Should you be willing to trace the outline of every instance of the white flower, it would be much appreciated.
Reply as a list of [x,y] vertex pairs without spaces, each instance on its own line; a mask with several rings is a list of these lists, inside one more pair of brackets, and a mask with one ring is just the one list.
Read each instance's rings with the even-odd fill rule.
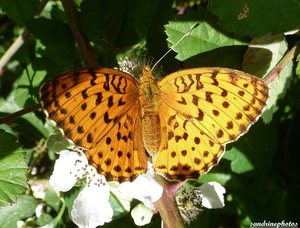
[[202,195],[202,206],[203,206],[210,209],[215,208],[221,208],[225,206],[224,201],[225,188],[223,186],[216,182],[207,182],[209,183],[204,183],[204,184],[200,186],[200,188]]
[[119,187],[121,192],[126,195],[136,199],[142,202],[147,206],[150,208],[153,208],[153,203],[154,203],[159,200],[162,195],[163,190],[162,186],[158,184],[155,180],[150,178],[145,175],[140,175],[132,182],[127,182],[121,183]]
[[69,191],[75,184],[79,179],[83,178],[84,175],[86,171],[88,164],[86,156],[82,155],[78,154],[80,153],[73,152],[66,150],[62,150],[59,157],[55,163],[54,170],[50,178],[49,182],[52,187],[57,190],[63,192]]
[[95,168],[89,165],[85,156],[79,153],[63,150],[60,154],[59,159],[56,160],[53,173],[50,178],[50,185],[56,190],[65,192],[72,188],[78,180],[85,177],[87,183],[74,201],[71,214],[73,222],[80,227],[87,228],[92,228],[103,224],[112,220],[113,210],[109,202],[109,188],[103,175],[98,174]]
[[119,188],[122,193],[132,197],[144,203],[144,205],[150,208],[154,208],[153,204],[161,198],[163,192],[163,188],[162,187],[159,183],[155,181],[154,177],[154,173],[153,169],[152,164],[148,162],[148,166],[147,173],[142,175],[140,175],[132,182],[127,182],[121,183]]
[[[130,201],[134,198],[144,203],[139,204],[131,211],[131,215],[133,218],[136,225],[141,226],[150,223],[152,217],[154,212],[154,203],[160,199],[163,193],[163,189],[161,185],[154,180],[154,173],[152,165],[148,162],[148,169],[147,173],[139,176],[132,182],[126,182],[119,184],[115,190],[112,190],[116,196],[120,199],[123,206],[127,204],[130,199]],[[130,206],[126,207],[129,211]]]
[[209,182],[203,184],[199,187],[187,186],[183,186],[180,190],[176,195],[176,201],[181,215],[184,220],[188,223],[196,219],[199,214],[203,211],[203,206],[210,209],[215,208],[220,208],[224,207],[224,196],[225,190],[223,186],[216,182]]
[[132,182],[124,182],[120,184],[114,182],[113,185],[111,182],[111,191],[117,196],[124,208],[128,211],[130,210],[130,203],[133,198],[139,200],[143,202],[134,207],[131,212],[131,215],[134,221],[137,226],[142,226],[150,223],[152,217],[154,213],[154,203],[159,200],[162,195],[163,189],[161,185],[159,185],[148,173],[139,176]]
[[43,214],[43,212],[45,204],[43,203],[39,203],[36,208],[35,211],[36,216],[39,217]]
[[25,222],[21,220],[20,220],[18,221],[17,222],[17,228],[23,228],[25,226]]
[[87,228],[92,228],[103,224],[111,221],[113,214],[113,210],[109,202],[109,188],[104,177],[100,174],[96,174],[91,180],[89,184],[82,190],[74,201],[72,210],[71,215],[73,222],[80,227]]
[[43,180],[39,180],[37,181],[29,181],[30,186],[33,193],[33,196],[38,199],[45,199],[46,193],[46,191],[48,187],[48,182],[47,182]]
[[92,228],[111,221],[113,214],[113,209],[109,202],[110,189],[118,198],[127,212],[130,210],[130,204],[133,198],[137,199],[143,202],[142,206],[135,208],[132,214],[134,219],[138,224],[136,225],[149,223],[154,212],[154,204],[162,195],[163,189],[153,178],[153,171],[150,164],[147,174],[138,176],[133,182],[125,182],[120,184],[116,182],[107,183],[104,176],[98,174],[95,168],[89,165],[85,155],[67,150],[62,150],[55,164],[53,173],[50,178],[50,185],[56,190],[65,192],[71,189],[79,179],[86,178],[87,183],[74,201],[71,213],[72,221],[80,227],[87,228]]
[[138,226],[142,226],[150,223],[153,215],[153,210],[145,206],[144,204],[140,203],[132,209],[131,214],[132,218],[133,218],[136,225]]

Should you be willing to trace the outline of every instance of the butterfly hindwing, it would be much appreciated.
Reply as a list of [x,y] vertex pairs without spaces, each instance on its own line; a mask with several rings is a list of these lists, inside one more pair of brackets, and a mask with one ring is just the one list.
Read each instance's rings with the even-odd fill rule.
[[225,148],[220,144],[215,142],[200,128],[195,125],[192,119],[188,120],[185,116],[179,113],[165,104],[160,107],[164,110],[160,115],[166,134],[162,142],[160,150],[153,158],[153,163],[157,173],[164,175],[168,179],[172,179],[183,180],[191,178],[196,178],[200,175],[206,172],[214,165],[218,162]]
[[147,164],[147,159],[146,152],[142,143],[141,124],[141,119],[138,111],[139,109],[139,103],[136,103],[118,122],[118,123],[114,125],[104,137],[99,137],[99,141],[95,141],[95,146],[86,152],[89,163],[95,167],[99,173],[105,175],[107,180],[116,180],[120,182],[132,180],[137,176],[146,172]]

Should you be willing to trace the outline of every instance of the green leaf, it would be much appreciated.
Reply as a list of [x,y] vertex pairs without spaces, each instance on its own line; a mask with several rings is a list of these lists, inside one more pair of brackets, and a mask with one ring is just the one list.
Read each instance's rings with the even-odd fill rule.
[[173,13],[171,9],[171,2],[167,0],[149,0],[143,1],[135,0],[131,5],[131,10],[135,12],[132,16],[134,17],[134,25],[137,32],[141,38],[156,36],[158,31],[161,31],[160,27],[167,23],[169,19],[173,18]]
[[299,79],[300,77],[300,54],[297,55],[297,61],[296,68],[295,72],[296,70],[296,75],[297,75]]
[[[235,190],[234,195],[234,201],[238,204],[237,210],[241,217],[249,216],[250,222],[254,222],[263,221],[267,219],[270,221],[277,221],[288,220],[292,217],[289,216],[294,213],[288,210],[292,208],[288,203],[289,194],[281,179],[275,174],[266,178],[259,179],[252,182],[247,182],[246,186],[240,188]],[[248,221],[243,221],[244,223]],[[249,227],[249,223],[247,227]]]
[[65,205],[67,209],[69,217],[71,217],[71,213],[74,202],[81,191],[84,187],[85,186],[75,187],[77,186],[73,187],[71,191],[66,192],[64,195]]
[[200,11],[193,11],[189,14],[185,16],[181,16],[177,17],[175,21],[170,21],[165,27],[168,37],[168,41],[173,45],[177,42],[199,22],[198,26],[192,30],[191,34],[181,41],[179,44],[172,48],[172,49],[178,53],[176,57],[177,59],[182,61],[201,53],[210,51],[221,47],[230,46],[242,45],[246,44],[246,43],[227,34],[219,30],[213,22],[211,16],[206,12],[202,10]]
[[0,129],[0,206],[6,205],[6,204],[15,202],[18,195],[24,192],[27,188],[27,181],[26,172],[28,167],[25,162],[25,153],[16,142],[16,138],[12,135]]
[[44,18],[56,20],[67,21],[67,17],[63,7],[63,5],[61,1],[50,1],[49,3],[45,5],[41,13],[40,12],[40,17],[44,17]]
[[274,140],[277,136],[276,126],[271,124],[266,125],[259,120],[244,136],[234,143],[232,148],[226,152],[223,158],[225,158],[232,161],[231,166],[232,171],[239,174],[246,173],[249,175],[257,177],[260,176],[265,176],[271,168],[274,156],[277,148],[277,144]]
[[128,49],[133,45],[137,46],[141,40],[146,39],[150,42],[146,43],[151,47],[148,54],[151,56],[157,57],[157,51],[159,56],[163,55],[159,52],[164,51],[162,48],[166,46],[164,34],[160,28],[163,24],[167,23],[167,19],[172,15],[172,11],[170,7],[171,2],[166,0],[147,0],[143,1],[135,0],[130,1],[118,0],[107,1],[104,5],[101,1],[95,0],[83,1],[81,8],[80,21],[82,30],[86,37],[99,47],[99,51],[102,55],[100,56],[101,64],[107,64],[111,65],[116,52],[121,52]]
[[[81,10],[80,21],[82,26],[82,30],[88,39],[101,46],[105,45],[113,49],[113,45],[117,37],[123,22],[126,11],[123,9],[128,7],[125,1],[120,1],[116,0],[108,1],[107,4],[103,4],[103,2],[95,0],[88,1],[84,1],[81,5]],[[119,7],[111,7],[116,5],[116,1]],[[133,34],[127,34],[130,36]]]
[[[143,1],[135,0],[130,6],[132,13],[134,24],[133,26],[140,38],[146,40],[147,56],[156,60],[166,53],[168,49],[165,32],[161,28],[170,20],[174,17],[174,13],[171,7],[172,1],[164,0],[151,0]],[[174,57],[170,55],[163,59],[162,64],[165,68],[174,66]],[[126,35],[122,31],[122,35],[125,36]]]
[[[106,43],[106,45],[115,45],[120,48],[126,46],[131,45],[139,41],[140,38],[144,38],[155,31],[155,27],[162,24],[163,20],[165,23],[167,15],[170,15],[170,3],[165,0],[149,0],[141,1],[135,0],[131,1],[117,0],[112,0],[104,4],[97,0],[90,0],[88,1],[84,1],[81,5],[81,12],[80,19],[83,31],[87,37],[98,45],[102,45]],[[160,14],[163,9],[164,14]],[[118,5],[118,7],[114,6]]]
[[235,69],[241,69],[242,67],[242,62],[243,56],[247,48],[247,46],[229,46],[227,47],[223,47],[206,52],[198,55],[189,59],[184,62],[184,66],[187,68],[198,67],[225,67]]
[[205,183],[213,181],[215,181],[219,183],[223,186],[225,186],[227,182],[229,182],[231,178],[231,175],[229,174],[223,173],[219,173],[210,171],[210,172],[206,174],[201,176],[199,180],[201,183]]
[[[26,108],[31,106],[37,103],[39,87],[41,82],[45,76],[45,72],[37,72],[32,69],[30,64],[27,68],[23,73],[20,78],[15,81],[13,89],[5,100],[0,100],[0,111],[4,113],[9,114],[19,111],[25,107]],[[47,137],[49,133],[48,132],[40,118],[37,117],[34,113],[30,112],[30,113],[25,114],[20,118],[15,118],[15,125],[12,126],[12,128],[19,133],[21,133],[23,137],[28,137],[32,141],[36,140],[39,141],[41,137]]]
[[0,221],[1,227],[17,228],[17,221],[31,217],[35,212],[36,207],[38,203],[38,201],[34,198],[31,196],[23,195],[18,198],[17,203],[0,209]]
[[55,192],[53,188],[48,188],[46,191],[45,197],[44,201],[45,199],[46,204],[50,206],[57,212],[59,211],[61,204],[61,200],[59,195],[56,191]]
[[57,153],[68,148],[70,145],[70,144],[67,139],[63,136],[61,132],[57,130],[56,133],[52,134],[48,139],[47,143],[47,147],[49,151],[49,153]]
[[19,79],[15,82],[14,86],[15,88],[10,95],[8,99],[9,100],[13,102],[19,106],[20,107],[26,107],[30,105],[35,104],[39,96],[39,87],[41,83],[45,76],[45,72],[38,71],[34,71],[31,66],[32,65],[28,65]]
[[128,211],[125,209],[120,201],[120,200],[117,196],[112,193],[111,192],[109,199],[109,201],[113,209],[113,215],[114,219],[116,219],[122,217],[127,214],[128,214]]
[[36,19],[32,19],[28,24],[28,30],[35,36],[40,39],[45,48],[40,47],[40,53],[45,57],[49,58],[55,63],[59,65],[63,66],[67,69],[73,67],[74,62],[77,58],[75,43],[74,38],[70,29],[68,25],[61,21],[57,21],[43,18]]
[[209,10],[217,16],[219,17],[220,21],[226,30],[241,35],[260,36],[268,34],[279,34],[295,28],[300,24],[300,19],[299,15],[300,7],[300,2],[297,0],[276,0],[278,1],[270,0],[234,0],[236,1],[228,0],[209,0]]
[[[256,38],[251,41],[249,48],[244,55],[243,70],[254,75],[261,77],[265,75],[272,70],[284,55],[288,49],[286,41],[282,35],[269,35],[257,38]],[[267,103],[267,109],[264,114],[263,118],[265,122],[270,122],[272,118],[273,114],[278,108],[277,103],[278,99],[283,98],[286,92],[289,87],[292,77],[293,73],[293,67],[291,61],[280,73],[278,79],[271,82],[269,86],[271,91],[270,93],[270,97]]]
[[1,9],[7,13],[7,15],[21,25],[23,25],[27,23],[29,19],[33,18],[34,15],[38,13],[38,7],[41,1],[37,0],[25,0],[27,1],[19,0],[13,0],[15,1],[7,0],[0,0],[0,5]]
[[48,228],[49,228],[49,226],[53,220],[52,216],[46,213],[42,213],[37,219],[36,224],[39,226],[37,227],[41,227],[47,225],[48,225]]

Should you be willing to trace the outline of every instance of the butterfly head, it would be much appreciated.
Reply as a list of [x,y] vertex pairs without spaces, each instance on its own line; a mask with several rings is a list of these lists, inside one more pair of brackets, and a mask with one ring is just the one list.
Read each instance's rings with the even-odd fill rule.
[[142,74],[140,76],[140,80],[145,81],[153,81],[154,79],[154,77],[152,73],[150,65],[145,65],[147,66],[144,66],[142,70]]
[[146,57],[144,58],[126,58],[119,63],[120,67],[120,70],[127,73],[131,75],[137,79],[141,79],[141,77],[143,76],[145,65],[146,67],[147,65],[149,72],[151,68],[150,67],[152,64],[152,59],[150,58],[146,58]]

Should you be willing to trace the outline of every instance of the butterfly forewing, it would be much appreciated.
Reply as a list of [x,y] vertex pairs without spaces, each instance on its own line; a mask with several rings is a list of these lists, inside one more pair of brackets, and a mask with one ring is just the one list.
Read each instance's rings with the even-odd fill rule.
[[104,68],[90,69],[86,69],[70,71],[45,83],[41,89],[41,95],[43,107],[50,119],[54,120],[63,131],[67,138],[71,139],[75,144],[86,149],[86,153],[90,164],[94,166],[100,173],[106,175],[107,179],[123,181],[132,179],[137,175],[146,172],[146,154],[140,142],[141,132],[138,97],[138,83],[134,78],[127,74],[120,71]]
[[[195,68],[176,72],[165,77],[158,85],[161,93],[160,98],[162,103],[160,113],[167,129],[165,144],[154,159],[156,170],[170,179],[184,179],[197,176],[208,171],[211,166],[217,163],[224,149],[226,143],[234,141],[240,136],[247,132],[248,128],[254,123],[261,114],[266,104],[268,97],[268,87],[261,79],[243,72],[225,68]],[[174,144],[181,148],[175,150]],[[163,164],[163,160],[168,160],[168,163]]]

